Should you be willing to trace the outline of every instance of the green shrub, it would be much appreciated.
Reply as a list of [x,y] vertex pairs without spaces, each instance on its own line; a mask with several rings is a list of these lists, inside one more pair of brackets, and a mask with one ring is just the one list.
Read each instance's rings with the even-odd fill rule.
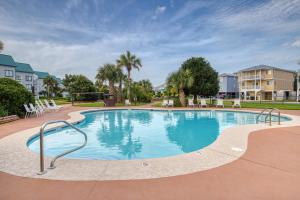
[[25,111],[23,104],[34,103],[34,98],[32,94],[21,84],[14,80],[7,78],[0,78],[0,106],[4,112],[7,112],[7,115],[14,115],[23,116]]
[[8,112],[5,110],[4,109],[1,105],[0,107],[0,117],[4,117],[8,115]]

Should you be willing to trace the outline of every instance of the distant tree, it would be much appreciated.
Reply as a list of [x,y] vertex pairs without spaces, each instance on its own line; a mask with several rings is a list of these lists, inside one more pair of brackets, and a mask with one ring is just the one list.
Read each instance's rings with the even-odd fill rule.
[[53,95],[56,88],[58,88],[58,84],[57,80],[53,77],[51,76],[47,76],[43,81],[43,82],[47,89],[47,98],[53,97],[51,96]]
[[201,57],[192,57],[184,62],[181,67],[184,70],[190,70],[190,73],[193,78],[193,84],[192,86],[188,88],[188,93],[194,95],[195,98],[198,95],[209,96],[213,96],[217,94],[219,90],[218,73],[213,69],[208,61]]
[[3,51],[4,47],[4,44],[1,40],[0,42],[0,52]]
[[[74,93],[83,93],[96,92],[96,88],[93,83],[93,82],[83,75],[78,75],[66,74],[64,79],[63,80],[63,85],[65,86],[67,93],[68,91],[70,95],[73,96]],[[76,96],[73,97],[79,100],[94,100],[98,98],[98,95],[94,94],[87,94],[78,97]]]
[[170,88],[176,88],[177,92],[178,90],[179,98],[181,106],[185,106],[186,105],[185,98],[186,95],[184,90],[186,89],[184,88],[190,88],[194,84],[194,80],[190,70],[188,69],[182,69],[182,68],[177,71],[170,74],[167,79],[167,87]]
[[128,88],[127,95],[129,99],[131,95],[130,96],[131,80],[131,71],[134,67],[135,68],[139,70],[142,66],[140,58],[138,58],[133,54],[131,54],[128,50],[126,53],[121,55],[119,59],[117,59],[117,66],[120,67],[125,67],[127,71],[128,85],[130,85],[126,88]]
[[145,80],[140,80],[138,83],[146,93],[154,94],[153,86],[151,82],[149,82],[151,81],[147,79]]
[[108,81],[109,90],[109,94],[115,96],[115,89],[114,84],[118,82],[118,76],[121,70],[122,69],[118,68],[113,64],[105,64],[99,68],[96,77],[97,81],[104,83],[106,81]]

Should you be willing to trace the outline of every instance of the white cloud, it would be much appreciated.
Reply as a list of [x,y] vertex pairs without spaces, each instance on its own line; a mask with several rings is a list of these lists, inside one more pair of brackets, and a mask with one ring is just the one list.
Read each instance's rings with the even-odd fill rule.
[[293,47],[300,47],[300,39],[299,39],[295,41],[290,45]]
[[154,20],[158,18],[158,16],[162,14],[166,11],[167,7],[165,6],[158,6],[155,10],[155,12],[153,16],[152,15],[152,19],[154,19]]

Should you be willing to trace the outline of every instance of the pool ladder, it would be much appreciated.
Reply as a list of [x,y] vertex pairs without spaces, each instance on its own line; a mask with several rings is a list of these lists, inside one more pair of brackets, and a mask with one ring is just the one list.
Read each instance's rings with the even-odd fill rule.
[[48,169],[54,169],[55,167],[55,161],[59,158],[73,152],[78,150],[84,147],[87,143],[87,136],[85,132],[76,127],[70,123],[64,120],[57,120],[53,121],[49,121],[45,123],[41,126],[39,135],[40,137],[40,170],[38,173],[38,175],[42,175],[46,173],[47,172],[44,168],[44,130],[48,125],[58,123],[64,123],[65,125],[70,127],[81,133],[84,137],[84,143],[81,145],[77,147],[70,150],[68,150],[58,155],[53,158]]
[[256,123],[260,122],[259,121],[259,118],[264,114],[266,114],[264,121],[265,123],[269,123],[270,127],[272,124],[272,113],[275,111],[277,111],[278,123],[279,126],[281,122],[280,123],[281,117],[280,117],[281,115],[280,110],[276,108],[268,108],[266,109],[265,109],[258,114],[256,118]]

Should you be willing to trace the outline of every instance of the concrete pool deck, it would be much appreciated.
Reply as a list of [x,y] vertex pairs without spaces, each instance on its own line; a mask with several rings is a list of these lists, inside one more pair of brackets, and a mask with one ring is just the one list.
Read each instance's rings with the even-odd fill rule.
[[[157,198],[164,199],[183,199],[204,197],[228,199],[240,199],[270,197],[283,197],[281,199],[291,199],[296,198],[299,181],[300,162],[299,161],[299,133],[300,127],[296,127],[284,128],[280,128],[258,131],[259,134],[250,134],[248,143],[249,145],[245,154],[237,160],[225,165],[216,168],[187,175],[172,177],[146,180],[114,181],[59,181],[24,178],[0,172],[0,199],[42,199],[46,199],[51,196],[56,199],[71,198],[74,194],[75,199],[92,199],[97,197],[102,197],[105,199],[153,199]],[[39,118],[35,119],[21,120],[0,126],[1,130],[0,137],[12,134],[11,133],[40,125],[45,120],[61,118],[67,119],[67,113],[81,108],[68,107],[63,110],[55,114],[49,113],[42,119]],[[288,114],[300,115],[300,111],[289,111]]]

